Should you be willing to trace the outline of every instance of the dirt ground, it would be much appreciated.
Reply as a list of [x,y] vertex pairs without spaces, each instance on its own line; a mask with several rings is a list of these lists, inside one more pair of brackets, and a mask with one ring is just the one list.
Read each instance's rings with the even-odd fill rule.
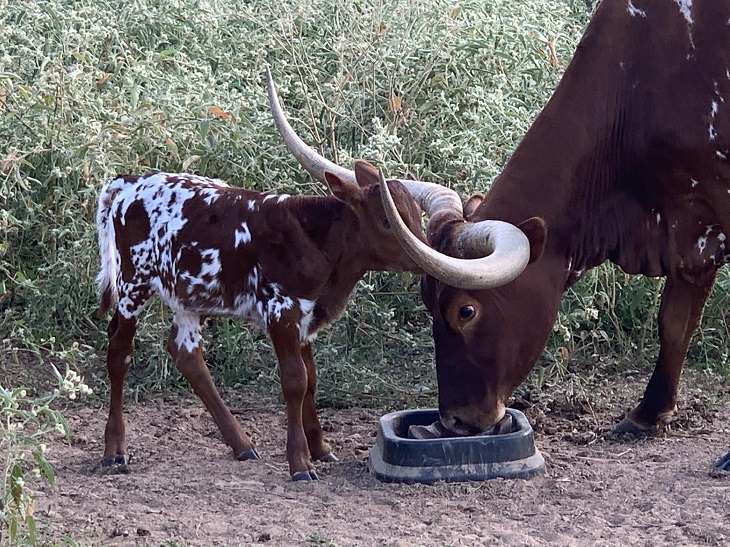
[[256,442],[262,461],[235,462],[206,412],[194,397],[161,397],[126,407],[132,464],[130,474],[105,475],[93,471],[101,453],[106,408],[74,407],[67,414],[74,434],[71,446],[57,441],[50,446],[50,459],[57,472],[57,486],[40,494],[35,512],[43,539],[60,544],[65,534],[83,545],[201,545],[315,546],[584,545],[730,545],[730,478],[709,478],[708,466],[727,449],[730,440],[728,388],[695,373],[684,375],[681,411],[673,427],[662,436],[645,439],[615,439],[607,430],[645,386],[645,377],[605,377],[588,386],[572,383],[519,396],[513,405],[524,410],[535,430],[536,443],[546,460],[546,473],[533,479],[423,485],[385,484],[368,474],[368,449],[373,445],[379,411],[371,409],[325,409],[320,416],[340,462],[317,465],[321,480],[307,484],[290,482],[284,455],[285,414],[277,401],[255,401],[227,393],[232,408]]

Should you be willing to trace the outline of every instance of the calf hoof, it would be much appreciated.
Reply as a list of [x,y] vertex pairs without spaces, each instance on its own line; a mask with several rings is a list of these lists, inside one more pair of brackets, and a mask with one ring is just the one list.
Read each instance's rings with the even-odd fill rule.
[[237,461],[256,460],[260,460],[261,458],[257,451],[253,448],[247,450],[236,456]]
[[331,463],[339,461],[339,460],[334,453],[330,453],[320,458],[318,458],[318,462],[319,461],[327,463]]
[[315,470],[308,470],[306,471],[299,471],[292,474],[291,473],[291,477],[293,481],[307,481],[318,480],[319,478]]
[[717,478],[722,477],[730,476],[730,451],[719,459],[710,470],[710,476]]

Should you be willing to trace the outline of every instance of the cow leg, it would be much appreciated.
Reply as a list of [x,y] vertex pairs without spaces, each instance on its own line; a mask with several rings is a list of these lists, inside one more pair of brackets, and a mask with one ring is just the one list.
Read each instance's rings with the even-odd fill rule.
[[303,415],[304,402],[308,388],[308,374],[307,367],[302,359],[301,344],[298,329],[291,325],[286,325],[281,322],[272,322],[269,326],[269,334],[279,362],[281,386],[286,406],[287,418],[287,438],[286,451],[290,474],[293,480],[310,480],[318,478],[309,456],[307,437],[304,430]]
[[676,412],[676,401],[679,381],[690,340],[700,321],[704,305],[714,282],[714,275],[705,283],[700,285],[668,276],[662,297],[658,320],[660,343],[660,350],[658,360],[641,402],[615,427],[617,431],[633,432],[650,430],[656,426],[668,424]]
[[210,413],[222,434],[224,442],[230,446],[237,460],[261,459],[250,440],[223,401],[215,386],[202,354],[200,330],[201,318],[196,314],[183,312],[175,314],[174,324],[169,337],[167,347],[177,367]]
[[104,456],[102,462],[102,467],[111,467],[115,465],[125,466],[128,462],[125,427],[123,413],[123,396],[124,380],[129,368],[134,344],[133,340],[136,330],[137,319],[135,317],[127,318],[122,317],[117,309],[114,314],[107,328],[109,341],[107,351],[107,366],[110,383],[110,408],[104,436],[105,443]]
[[331,447],[324,439],[324,435],[317,414],[315,399],[317,376],[315,365],[313,358],[311,344],[306,342],[301,348],[301,356],[306,368],[307,376],[307,389],[303,403],[302,414],[304,430],[312,460],[331,462],[337,461],[337,457],[333,453]]

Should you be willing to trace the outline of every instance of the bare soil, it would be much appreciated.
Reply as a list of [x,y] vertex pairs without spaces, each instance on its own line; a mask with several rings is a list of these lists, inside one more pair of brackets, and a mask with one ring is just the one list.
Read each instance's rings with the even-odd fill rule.
[[631,374],[595,376],[586,384],[571,378],[539,391],[522,390],[514,405],[525,411],[535,430],[537,446],[547,461],[546,473],[531,480],[505,480],[427,485],[385,484],[368,472],[368,450],[373,444],[380,410],[355,408],[322,410],[322,421],[340,462],[318,465],[319,482],[295,483],[289,480],[285,457],[285,414],[277,401],[260,401],[227,393],[232,408],[256,442],[262,461],[235,462],[202,405],[193,397],[162,397],[127,406],[126,413],[132,460],[130,474],[107,475],[94,470],[101,454],[106,408],[76,407],[67,412],[74,435],[70,446],[59,441],[50,445],[50,459],[57,473],[57,486],[39,494],[36,511],[41,536],[50,542],[62,542],[64,534],[85,545],[435,546],[458,545],[730,545],[730,478],[709,478],[707,469],[728,447],[729,388],[696,372],[685,371],[680,414],[671,428],[655,438],[616,439],[607,430],[640,395],[646,376]]

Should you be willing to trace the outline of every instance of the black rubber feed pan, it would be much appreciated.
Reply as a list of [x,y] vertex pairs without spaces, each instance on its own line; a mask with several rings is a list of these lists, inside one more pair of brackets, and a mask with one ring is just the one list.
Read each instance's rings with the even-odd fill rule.
[[485,480],[495,478],[530,478],[544,471],[545,465],[544,459],[535,446],[532,428],[522,412],[508,408],[507,413],[512,417],[512,424],[508,433],[464,437],[408,438],[409,427],[433,424],[439,418],[437,409],[420,409],[400,411],[382,416],[379,421],[376,444],[369,451],[370,470],[379,479],[386,482],[431,483],[438,481],[456,482]]

